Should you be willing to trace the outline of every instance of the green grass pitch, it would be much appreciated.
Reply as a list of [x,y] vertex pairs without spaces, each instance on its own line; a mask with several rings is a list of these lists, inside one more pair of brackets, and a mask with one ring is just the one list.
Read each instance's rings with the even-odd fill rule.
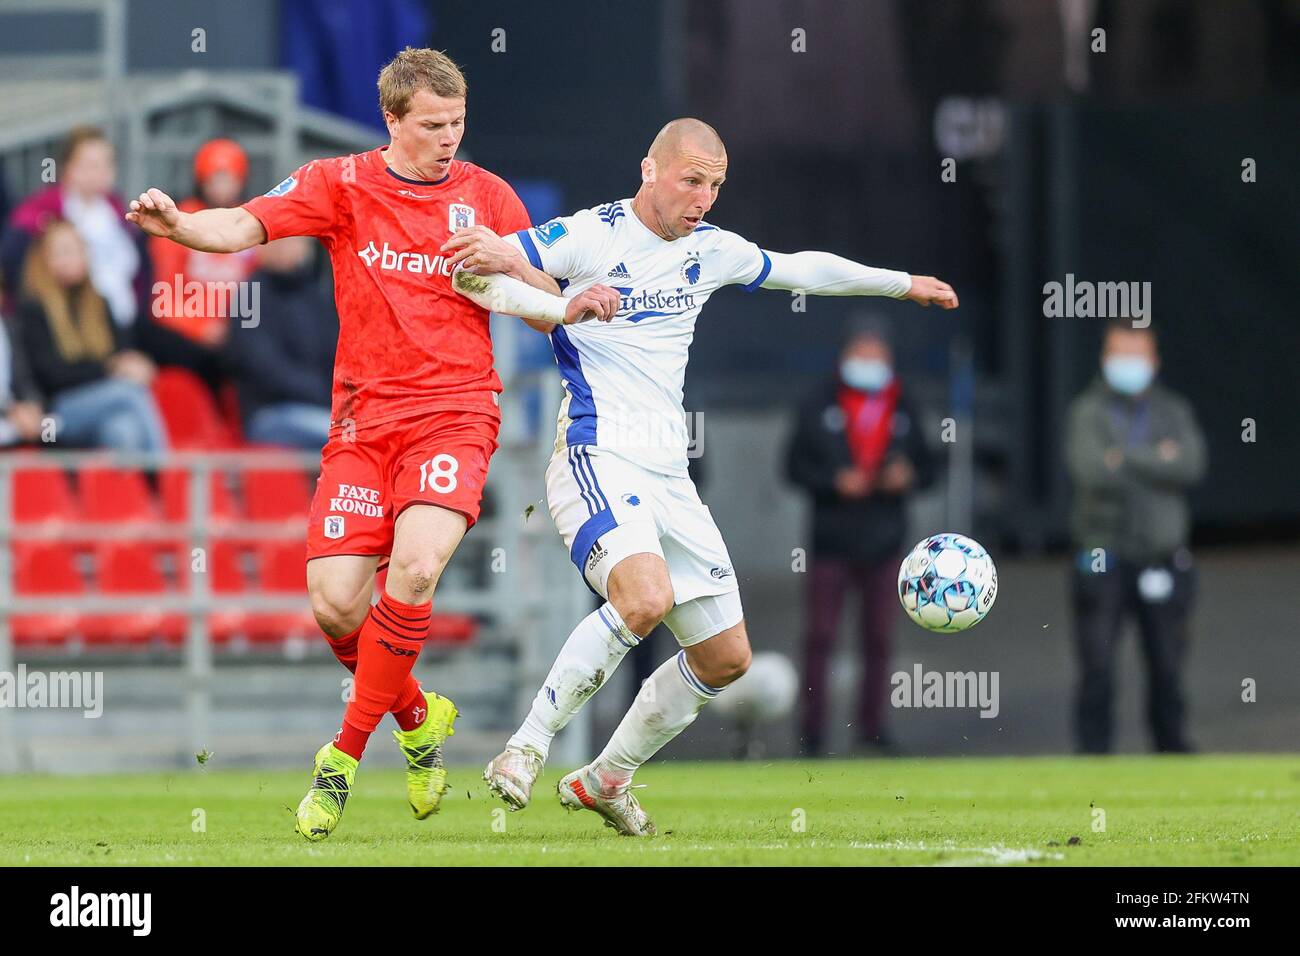
[[76,777],[22,776],[0,779],[0,865],[712,865],[1300,865],[1300,760],[1291,755],[1080,758],[982,758],[729,763],[654,762],[638,773],[639,796],[659,827],[660,837],[643,840],[620,839],[591,812],[569,813],[555,801],[555,772],[539,784],[532,807],[511,814],[487,794],[474,767],[454,767],[442,813],[419,823],[408,813],[400,771],[362,769],[339,831],[322,844],[309,844],[292,831],[291,811],[310,782],[308,772],[221,770],[218,754],[207,767],[165,774]]

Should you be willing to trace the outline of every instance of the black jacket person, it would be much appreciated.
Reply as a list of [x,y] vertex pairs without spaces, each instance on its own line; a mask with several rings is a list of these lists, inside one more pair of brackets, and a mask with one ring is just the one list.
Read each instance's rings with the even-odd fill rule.
[[897,611],[896,582],[906,529],[905,500],[910,491],[933,482],[934,464],[914,410],[894,372],[892,351],[879,329],[855,331],[844,348],[837,374],[820,387],[800,410],[786,456],[787,477],[810,494],[812,510],[806,609],[804,751],[813,755],[825,749],[824,733],[829,680],[828,670],[844,598],[851,589],[861,594],[862,681],[853,734],[864,746],[890,748],[884,725],[888,693],[889,636]]

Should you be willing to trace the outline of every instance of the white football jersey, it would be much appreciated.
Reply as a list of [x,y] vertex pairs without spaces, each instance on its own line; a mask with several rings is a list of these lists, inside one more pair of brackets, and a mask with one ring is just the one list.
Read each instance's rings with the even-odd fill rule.
[[660,238],[637,218],[629,198],[581,211],[511,235],[533,265],[558,280],[567,298],[599,282],[618,289],[622,297],[614,320],[557,327],[549,336],[566,392],[559,411],[556,451],[568,446],[595,445],[654,471],[686,477],[689,433],[682,401],[685,370],[698,314],[714,291],[727,284],[739,284],[754,292],[770,272],[770,259],[759,247],[736,234],[701,222],[692,234],[670,242]]

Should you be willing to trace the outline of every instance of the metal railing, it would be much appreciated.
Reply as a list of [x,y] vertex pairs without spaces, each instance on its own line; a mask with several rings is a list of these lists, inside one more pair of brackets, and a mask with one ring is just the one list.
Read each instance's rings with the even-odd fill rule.
[[[184,748],[193,754],[212,742],[214,649],[209,617],[222,612],[299,612],[310,607],[306,591],[298,595],[256,592],[214,593],[210,573],[192,572],[167,593],[34,595],[16,592],[14,546],[31,541],[183,543],[208,555],[214,539],[248,542],[302,540],[305,522],[214,520],[212,476],[251,470],[299,468],[308,474],[319,470],[319,454],[278,451],[129,453],[52,450],[0,454],[0,673],[15,673],[14,616],[62,612],[89,615],[154,611],[186,615],[187,627],[179,650],[185,690]],[[540,501],[543,474],[551,443],[545,426],[536,436],[521,432],[516,410],[523,395],[556,384],[554,372],[514,377],[503,410],[506,421],[487,487],[493,504],[472,531],[473,549],[485,545],[507,557],[509,573],[445,575],[435,600],[437,612],[474,615],[490,632],[501,637],[492,651],[498,655],[505,644],[514,667],[504,676],[494,662],[493,678],[510,682],[512,692],[504,722],[516,719],[546,672],[555,649],[584,611],[587,596],[544,513],[529,521],[527,507]],[[73,521],[18,523],[14,519],[14,474],[20,469],[87,468],[184,471],[187,483],[187,521],[101,523]],[[0,705],[0,773],[20,767],[14,711]],[[573,748],[583,747],[584,728],[581,723],[570,736]],[[477,642],[456,653],[476,654]],[[159,681],[175,671],[159,669]],[[451,568],[468,563],[458,555]]]

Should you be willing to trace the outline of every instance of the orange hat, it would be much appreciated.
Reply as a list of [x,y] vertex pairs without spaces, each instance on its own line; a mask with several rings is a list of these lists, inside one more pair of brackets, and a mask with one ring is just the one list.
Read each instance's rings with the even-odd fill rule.
[[194,173],[197,182],[201,184],[214,174],[221,171],[229,172],[242,183],[246,180],[248,172],[248,161],[244,150],[235,141],[228,139],[214,139],[204,144],[197,152],[194,159]]

